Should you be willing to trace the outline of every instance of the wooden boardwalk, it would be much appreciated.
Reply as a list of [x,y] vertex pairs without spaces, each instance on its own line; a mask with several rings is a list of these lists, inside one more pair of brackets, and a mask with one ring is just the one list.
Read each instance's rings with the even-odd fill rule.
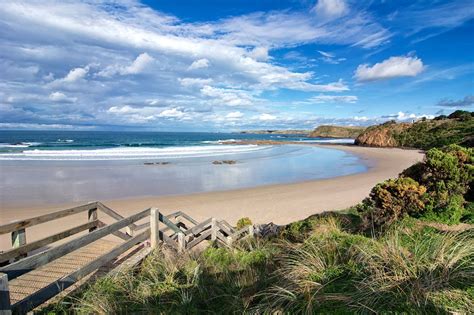
[[[0,252],[0,263],[4,264],[0,269],[0,315],[15,313],[23,314],[41,305],[58,295],[66,294],[86,281],[137,264],[162,242],[181,252],[188,250],[205,241],[215,242],[223,246],[231,246],[237,240],[253,235],[254,230],[252,226],[236,230],[226,222],[211,218],[199,223],[181,211],[166,216],[161,214],[156,208],[150,208],[126,218],[99,202],[95,202],[80,206],[33,218],[14,222],[0,226],[0,234],[12,233],[12,249]],[[26,244],[26,228],[39,224],[82,212],[87,212],[87,222],[73,228],[53,234],[45,238]],[[113,218],[116,222],[108,225],[99,220],[98,215],[99,211]],[[89,232],[66,242],[72,236],[84,231]],[[137,221],[148,217],[147,222],[137,226]],[[50,245],[59,241],[63,242],[55,247]],[[110,240],[112,234],[117,241]]]

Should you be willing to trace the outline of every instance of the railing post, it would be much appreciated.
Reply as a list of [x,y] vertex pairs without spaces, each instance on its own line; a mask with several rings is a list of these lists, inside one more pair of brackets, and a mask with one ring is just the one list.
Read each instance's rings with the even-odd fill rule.
[[159,241],[159,210],[156,208],[152,208],[150,212],[150,240],[151,248],[155,249],[158,245]]
[[184,233],[179,233],[177,234],[178,246],[178,252],[180,253],[184,252],[184,251],[186,247],[185,237]]
[[249,228],[249,235],[250,237],[254,237],[254,229],[253,225],[249,225],[248,230]]
[[12,232],[11,235],[12,243],[12,247],[15,248],[22,246],[26,244],[26,232],[24,228]]
[[217,239],[217,220],[214,218],[212,218],[211,223],[211,241],[216,241]]
[[232,246],[233,242],[233,240],[232,236],[227,236],[227,242],[228,246]]
[[[91,222],[98,220],[98,213],[97,208],[93,208],[88,210],[88,221]],[[96,226],[89,228],[89,233],[92,232],[97,229],[97,226]]]
[[0,274],[0,315],[10,315],[12,314],[11,309],[10,293],[9,289],[8,278],[7,274],[1,273]]

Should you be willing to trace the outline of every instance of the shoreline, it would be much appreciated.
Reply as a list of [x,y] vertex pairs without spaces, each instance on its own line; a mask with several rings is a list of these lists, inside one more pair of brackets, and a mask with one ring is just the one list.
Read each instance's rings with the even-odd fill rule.
[[[423,158],[425,154],[417,150],[407,150],[395,148],[377,148],[336,145],[315,145],[320,147],[340,150],[357,155],[362,160],[370,167],[366,172],[326,179],[314,180],[295,183],[270,185],[233,190],[199,193],[183,195],[156,196],[108,200],[99,200],[124,216],[128,216],[149,207],[156,207],[165,213],[170,213],[178,210],[183,211],[199,221],[206,219],[212,216],[220,219],[224,219],[233,224],[242,217],[248,217],[255,223],[264,223],[273,222],[277,224],[286,224],[303,219],[313,214],[334,210],[341,210],[357,204],[366,197],[374,185],[386,179],[396,177],[400,172]],[[77,205],[79,203],[69,203],[60,205],[22,208],[13,208],[3,209],[0,220],[0,224],[56,211]],[[59,221],[64,229],[74,226],[79,218],[72,216],[56,222],[47,223],[31,229],[27,236],[30,242],[45,236],[51,230],[57,230],[57,225]],[[8,238],[2,237],[0,241],[0,250],[9,247]],[[111,222],[108,217],[102,216],[105,222]],[[85,218],[80,217],[81,222],[85,222]]]

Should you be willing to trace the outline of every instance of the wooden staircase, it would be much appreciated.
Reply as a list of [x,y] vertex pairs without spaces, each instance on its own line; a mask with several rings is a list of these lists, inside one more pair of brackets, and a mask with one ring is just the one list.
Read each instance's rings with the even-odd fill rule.
[[[48,301],[59,294],[65,295],[80,284],[93,278],[137,264],[162,242],[180,252],[190,250],[204,241],[214,242],[221,246],[231,246],[236,241],[254,235],[254,228],[251,226],[236,230],[225,221],[210,218],[202,222],[198,222],[186,214],[180,211],[165,216],[156,208],[150,208],[126,218],[98,201],[80,206],[24,220],[20,220],[0,226],[0,234],[12,233],[12,248],[0,253],[0,290],[0,314],[25,313]],[[30,243],[26,243],[26,228],[82,212],[87,212],[87,222],[66,230],[52,234],[42,239]],[[116,221],[107,225],[98,218],[99,211]],[[146,223],[137,224],[141,220]],[[55,246],[50,245],[60,242]]]

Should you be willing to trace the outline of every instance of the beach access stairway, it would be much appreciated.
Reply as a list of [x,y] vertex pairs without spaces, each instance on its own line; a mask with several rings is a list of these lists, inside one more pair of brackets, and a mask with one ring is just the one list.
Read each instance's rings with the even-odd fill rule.
[[[9,314],[22,314],[46,304],[59,296],[64,296],[85,283],[107,274],[116,273],[139,264],[143,259],[162,244],[181,252],[190,250],[202,242],[214,242],[219,246],[231,246],[235,241],[254,236],[254,226],[249,226],[237,230],[225,221],[210,218],[202,222],[198,222],[186,214],[180,211],[167,215],[162,214],[157,208],[150,208],[125,218],[100,202],[92,202],[84,205],[6,224],[0,226],[0,235],[10,233],[12,241],[12,248],[0,253],[0,315]],[[27,228],[80,213],[87,213],[87,220],[72,228],[52,233],[48,236],[28,243],[26,239]],[[99,212],[108,216],[113,223],[105,224],[99,217]]]

